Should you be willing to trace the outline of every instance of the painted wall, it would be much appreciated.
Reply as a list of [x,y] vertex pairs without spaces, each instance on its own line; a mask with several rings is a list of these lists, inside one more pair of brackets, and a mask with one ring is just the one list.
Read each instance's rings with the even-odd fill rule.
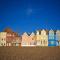
[[29,40],[28,39],[29,37],[27,33],[25,33],[27,32],[23,33],[22,38],[21,46],[28,46],[29,44]]
[[48,44],[49,42],[48,46],[56,46],[56,42],[55,35],[53,30],[50,30],[48,36],[49,40],[48,38]]
[[42,46],[48,46],[48,35],[47,35],[45,30],[42,30],[41,32],[41,36]]
[[0,32],[0,46],[6,46],[6,34],[8,33],[4,32]]
[[40,46],[41,46],[41,34],[40,36],[39,31],[37,31],[36,34],[36,38],[37,44],[35,45]]
[[28,40],[30,40],[30,46],[36,46],[36,38],[35,40],[36,37],[34,33],[32,32],[29,37]]
[[56,46],[60,46],[60,30],[57,30],[56,33]]
[[48,35],[47,35],[45,30],[41,30],[41,34],[40,35],[38,30],[36,36],[37,44],[39,46],[48,46]]
[[29,36],[26,32],[22,35],[22,39],[21,46],[35,46],[35,42],[34,37],[35,36],[34,33],[31,33]]

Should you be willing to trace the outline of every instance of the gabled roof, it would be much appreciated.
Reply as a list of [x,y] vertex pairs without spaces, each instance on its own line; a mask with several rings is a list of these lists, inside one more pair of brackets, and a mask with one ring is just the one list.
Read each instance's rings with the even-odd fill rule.
[[27,36],[29,35],[25,32],[21,35],[27,35]]
[[47,35],[49,32],[49,30],[43,29],[39,30],[36,30],[40,32],[38,33],[41,34],[41,31],[45,30]]
[[49,30],[49,33],[51,31],[55,33],[53,34],[56,34],[56,30],[51,30],[53,29]]
[[35,35],[35,33],[33,31],[30,35],[31,37],[31,35]]

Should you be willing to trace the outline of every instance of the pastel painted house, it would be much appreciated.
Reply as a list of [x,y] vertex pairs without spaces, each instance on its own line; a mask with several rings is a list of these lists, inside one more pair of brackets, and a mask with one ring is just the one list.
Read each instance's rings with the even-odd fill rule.
[[11,33],[7,33],[6,40],[6,46],[12,46],[13,36],[13,34]]
[[37,31],[36,36],[37,44],[35,45],[40,46],[48,46],[48,36],[47,31],[43,29],[44,30],[41,30]]
[[41,30],[38,30],[36,33],[36,46],[41,46]]
[[60,30],[57,30],[56,33],[56,46],[60,46]]
[[28,35],[25,31],[25,33],[23,33],[22,38],[21,46],[28,46]]
[[23,32],[22,39],[21,46],[35,46],[36,44],[35,37],[34,33],[28,34],[25,32],[24,34]]
[[30,46],[36,46],[36,37],[34,33],[32,32],[29,37],[28,39],[30,42]]
[[6,34],[8,33],[4,32],[0,32],[0,46],[6,46]]
[[7,33],[7,39],[6,37],[7,46],[20,46],[21,44],[21,37],[19,37],[17,33],[13,32],[11,33]]
[[41,32],[41,45],[44,46],[48,46],[48,31],[43,29]]
[[13,39],[13,37],[12,30],[8,28],[7,28],[3,31],[7,33],[6,36],[6,46],[12,46],[11,43]]
[[12,42],[12,46],[21,46],[21,36],[17,36],[17,38],[16,36]]
[[56,46],[56,42],[55,35],[55,31],[53,31],[52,28],[49,32],[48,36],[49,40],[48,38],[48,44],[49,42],[48,46]]
[[11,29],[8,28],[3,31],[7,33],[6,36],[6,46],[16,46],[16,45],[12,43],[14,39],[14,42],[16,38],[17,39],[16,37],[19,35],[11,30]]

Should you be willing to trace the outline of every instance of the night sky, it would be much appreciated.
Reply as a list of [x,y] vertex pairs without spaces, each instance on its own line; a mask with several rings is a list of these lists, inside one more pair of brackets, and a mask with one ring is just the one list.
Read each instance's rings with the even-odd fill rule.
[[30,32],[41,29],[52,29],[57,30],[55,29],[60,29],[60,0],[0,0],[0,31],[3,31],[6,27],[7,29],[7,27],[12,29],[14,31],[20,33],[26,32]]

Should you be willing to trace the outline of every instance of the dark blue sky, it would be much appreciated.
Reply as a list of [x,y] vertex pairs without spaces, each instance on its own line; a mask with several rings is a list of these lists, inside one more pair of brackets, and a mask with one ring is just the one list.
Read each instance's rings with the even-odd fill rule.
[[0,31],[2,31],[6,28],[8,27],[12,29],[12,30],[16,32],[21,33],[27,31],[25,32],[30,32],[34,31],[38,29],[56,29],[54,30],[59,29],[60,29],[60,0],[0,0]]

